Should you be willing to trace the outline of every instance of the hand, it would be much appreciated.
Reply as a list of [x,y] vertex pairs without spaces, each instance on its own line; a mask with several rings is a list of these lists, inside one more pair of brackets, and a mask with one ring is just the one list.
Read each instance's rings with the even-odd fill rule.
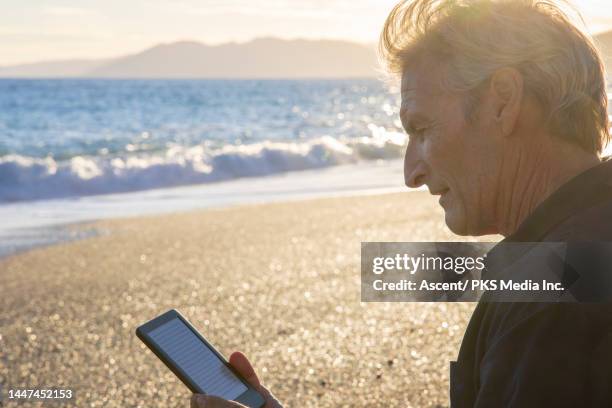
[[[247,382],[263,396],[266,402],[263,408],[282,408],[282,406],[270,392],[260,382],[251,364],[245,355],[240,352],[234,352],[229,359],[229,363],[245,378]],[[240,407],[245,408],[245,406],[237,402],[225,400],[219,397],[202,394],[192,394],[190,408],[236,408]]]

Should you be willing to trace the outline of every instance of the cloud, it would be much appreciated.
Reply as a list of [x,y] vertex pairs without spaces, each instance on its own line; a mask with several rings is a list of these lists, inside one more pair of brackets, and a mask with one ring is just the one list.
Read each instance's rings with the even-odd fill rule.
[[75,17],[90,16],[97,13],[93,10],[84,8],[70,7],[50,6],[52,7],[46,7],[41,11],[45,15],[51,16],[68,17]]
[[205,3],[190,1],[177,1],[159,0],[158,5],[167,10],[191,15],[208,16],[227,15],[231,14],[273,18],[294,18],[317,19],[327,19],[335,17],[342,17],[357,13],[364,13],[369,10],[369,6],[362,2],[343,0],[270,0],[257,2],[242,0],[210,0]]
[[2,27],[0,30],[0,39],[7,41],[20,41],[45,43],[75,41],[79,42],[102,41],[113,37],[104,31],[83,33],[82,31],[52,30],[48,29],[44,30],[30,30],[7,27]]

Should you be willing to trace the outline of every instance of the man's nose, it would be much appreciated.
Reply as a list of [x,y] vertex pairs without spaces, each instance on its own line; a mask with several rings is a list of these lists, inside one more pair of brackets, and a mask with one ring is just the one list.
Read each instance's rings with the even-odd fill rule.
[[426,166],[416,152],[409,143],[406,152],[404,160],[404,176],[405,184],[410,188],[417,188],[423,185],[426,180]]

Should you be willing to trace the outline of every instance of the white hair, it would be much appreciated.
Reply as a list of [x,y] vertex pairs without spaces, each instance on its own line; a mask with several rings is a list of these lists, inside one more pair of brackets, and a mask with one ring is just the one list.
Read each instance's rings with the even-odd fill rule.
[[474,91],[498,69],[513,66],[523,77],[526,92],[536,98],[547,114],[547,124],[550,131],[568,141],[577,144],[587,151],[600,153],[609,140],[605,71],[601,57],[591,38],[575,25],[561,6],[569,3],[552,0],[404,0],[394,7],[384,25],[379,44],[379,52],[390,72],[401,73],[412,64],[428,59],[446,64],[447,70],[443,85],[451,91]]

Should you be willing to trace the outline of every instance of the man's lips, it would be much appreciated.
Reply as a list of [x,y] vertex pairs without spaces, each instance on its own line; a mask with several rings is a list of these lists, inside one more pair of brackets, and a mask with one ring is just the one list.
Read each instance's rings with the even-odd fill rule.
[[443,189],[441,189],[434,191],[430,191],[430,194],[435,195],[442,195],[449,191],[449,189],[447,188]]
[[438,201],[440,205],[443,205],[443,201],[445,194],[450,190],[448,188],[444,189],[441,189],[430,193],[433,195],[439,195],[440,197]]

